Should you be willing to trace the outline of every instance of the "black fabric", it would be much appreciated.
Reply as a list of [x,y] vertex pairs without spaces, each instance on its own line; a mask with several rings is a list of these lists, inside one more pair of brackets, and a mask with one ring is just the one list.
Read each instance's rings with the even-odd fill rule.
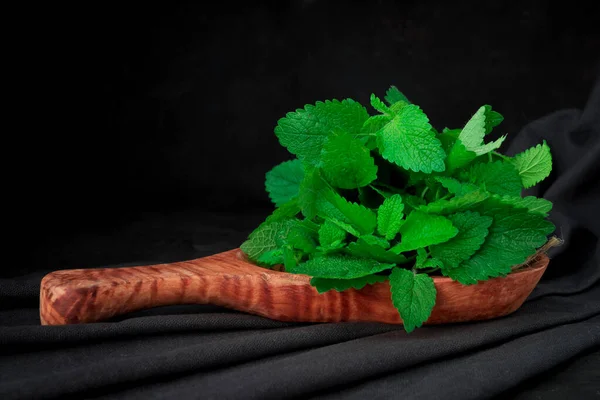
[[[509,153],[514,153],[546,139],[553,151],[555,169],[548,181],[532,192],[555,202],[551,216],[565,245],[551,251],[552,261],[541,282],[521,308],[510,316],[489,321],[424,327],[408,335],[399,326],[371,323],[311,324],[283,323],[212,306],[181,306],[142,311],[112,321],[78,326],[39,327],[37,303],[40,279],[49,269],[0,280],[0,399],[27,398],[176,398],[255,399],[270,398],[405,398],[409,399],[560,398],[592,399],[600,396],[600,181],[600,88],[597,84],[584,110],[562,110],[526,126],[513,142]],[[109,237],[87,237],[90,248],[118,245],[138,246],[137,259],[127,260],[127,265],[195,258],[238,246],[250,229],[266,215],[267,209],[244,215],[189,213],[147,217]]]

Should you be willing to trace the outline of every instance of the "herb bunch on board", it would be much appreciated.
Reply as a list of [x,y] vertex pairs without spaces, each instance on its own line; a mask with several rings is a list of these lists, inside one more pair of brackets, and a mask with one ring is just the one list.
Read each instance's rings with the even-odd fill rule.
[[487,142],[486,137],[504,118],[487,104],[479,108],[462,128],[437,130],[433,128],[424,112],[393,86],[386,93],[385,102],[373,94],[369,100],[376,114],[370,115],[365,107],[350,99],[320,102],[289,113],[279,120],[274,132],[278,139],[296,158],[279,164],[266,174],[266,189],[277,209],[250,234],[241,247],[250,260],[266,268],[283,265],[286,272],[311,275],[311,284],[321,293],[331,290],[341,291],[390,280],[392,302],[399,312],[406,331],[410,332],[427,320],[435,304],[436,290],[431,275],[441,274],[466,285],[509,274],[512,267],[522,263],[546,242],[554,227],[547,217],[552,205],[549,201],[531,196],[521,197],[521,190],[537,184],[550,174],[552,166],[551,151],[545,142],[512,157],[497,152],[506,136]]

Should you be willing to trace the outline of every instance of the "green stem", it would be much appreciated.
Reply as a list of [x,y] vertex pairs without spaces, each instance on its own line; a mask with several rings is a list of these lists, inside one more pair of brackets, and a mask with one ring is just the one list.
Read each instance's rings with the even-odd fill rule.
[[337,190],[325,179],[321,176],[319,177],[321,177],[321,181],[324,182],[327,187],[337,193]]
[[389,190],[393,193],[403,194],[403,191],[400,189],[391,185],[381,182],[377,182],[374,184],[385,189]]
[[383,192],[373,185],[371,184],[369,184],[369,187],[372,189],[382,197],[385,199],[388,197],[383,193]]
[[489,153],[501,158],[506,161],[510,161],[511,159],[511,157],[506,156],[495,151],[491,151],[493,152]]
[[427,185],[421,194],[421,198],[423,199],[425,195],[429,189],[429,188]]
[[353,136],[355,137],[370,136],[377,136],[377,134],[375,133],[362,133],[358,134],[354,134]]

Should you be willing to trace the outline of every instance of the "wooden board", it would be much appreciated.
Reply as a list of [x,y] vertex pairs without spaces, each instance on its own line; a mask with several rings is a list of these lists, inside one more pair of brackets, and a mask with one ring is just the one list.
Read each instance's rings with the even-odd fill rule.
[[[309,283],[311,277],[265,269],[249,263],[239,248],[226,252],[189,261],[138,267],[64,270],[52,272],[42,279],[40,297],[40,316],[42,325],[59,325],[96,322],[134,311],[160,306],[186,304],[213,304],[282,321],[315,322],[370,321],[398,324],[402,322],[397,310],[392,306],[388,282],[369,285],[360,290],[351,289],[343,292],[330,291],[320,295]],[[436,305],[426,324],[433,324],[488,319],[506,315],[518,309],[537,284],[550,261],[545,254],[540,254],[530,265],[503,278],[496,278],[473,285],[465,286],[446,277],[434,277],[437,293]]]

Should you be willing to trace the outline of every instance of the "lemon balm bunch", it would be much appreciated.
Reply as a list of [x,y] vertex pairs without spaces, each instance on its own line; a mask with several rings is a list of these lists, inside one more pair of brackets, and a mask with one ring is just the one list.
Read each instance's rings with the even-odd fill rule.
[[487,142],[486,137],[504,118],[488,105],[481,106],[462,128],[436,130],[420,107],[411,102],[393,85],[382,100],[373,94],[369,100],[375,115],[370,115],[366,107],[351,99],[320,102],[289,113],[277,123],[275,134],[279,141],[295,158],[277,165],[266,174],[266,189],[276,207],[272,214],[251,233],[241,248],[250,260],[263,267],[283,266],[286,272],[311,275],[311,284],[319,291],[357,289],[379,282],[390,281],[390,298],[400,314],[406,331],[410,332],[427,320],[435,304],[436,291],[432,275],[442,275],[466,285],[509,274],[514,266],[522,263],[546,242],[555,227],[547,218],[552,205],[548,200],[531,196],[522,197],[522,189],[534,186],[551,174],[552,158],[548,145],[544,142],[510,158],[498,152],[506,136]]

